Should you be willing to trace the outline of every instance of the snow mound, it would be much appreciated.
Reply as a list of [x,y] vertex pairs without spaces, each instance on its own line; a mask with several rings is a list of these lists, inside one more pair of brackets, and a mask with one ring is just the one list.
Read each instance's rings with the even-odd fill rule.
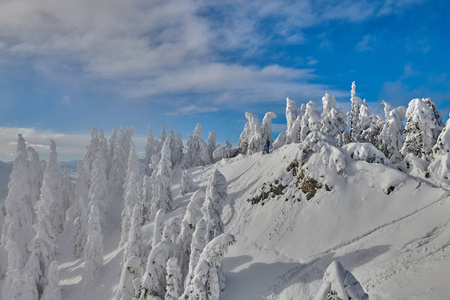
[[342,266],[342,264],[337,261],[333,261],[327,269],[324,275],[323,282],[319,292],[313,300],[348,300],[352,299],[359,300],[368,300],[369,298],[367,294],[364,291],[360,284],[353,275]]
[[387,166],[394,166],[391,162],[384,154],[384,153],[379,150],[373,145],[370,143],[349,143],[341,148],[347,151],[352,159],[359,161],[365,161],[369,163],[378,163],[383,164]]

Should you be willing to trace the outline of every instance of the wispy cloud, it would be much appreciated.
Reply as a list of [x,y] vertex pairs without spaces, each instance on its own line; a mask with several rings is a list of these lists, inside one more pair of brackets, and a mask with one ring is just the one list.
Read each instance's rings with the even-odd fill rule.
[[358,42],[355,48],[356,48],[356,50],[361,52],[374,50],[375,47],[377,42],[376,38],[369,34],[366,34],[360,42]]
[[[244,55],[264,55],[264,46],[275,41],[279,43],[301,43],[305,41],[304,29],[332,20],[345,20],[351,22],[358,22],[382,14],[395,13],[394,4],[386,5],[364,1],[356,4],[352,1],[329,2],[325,5],[312,1],[246,1],[234,0],[218,1],[187,0],[182,2],[173,0],[163,1],[159,0],[147,1],[94,0],[68,1],[45,0],[37,2],[32,0],[17,0],[0,2],[0,46],[9,58],[30,58],[29,62],[36,66],[36,72],[46,71],[49,80],[56,80],[60,77],[67,77],[68,70],[82,76],[88,81],[94,79],[128,97],[149,97],[171,93],[210,93],[226,90],[255,92],[262,86],[291,77],[291,84],[298,83],[300,88],[311,80],[311,70],[294,69],[277,66],[255,67],[228,62],[219,54],[228,51],[238,51]],[[269,32],[264,26],[269,20],[272,28]],[[412,1],[403,1],[405,6]],[[312,66],[316,61],[310,60]]]
[[202,107],[195,105],[190,105],[186,106],[178,107],[175,111],[166,113],[166,115],[170,116],[187,115],[193,115],[201,113],[217,112],[219,109],[216,107]]

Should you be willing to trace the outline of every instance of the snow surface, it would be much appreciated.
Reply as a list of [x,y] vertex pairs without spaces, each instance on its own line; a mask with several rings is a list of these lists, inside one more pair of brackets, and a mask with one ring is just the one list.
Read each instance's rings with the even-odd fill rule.
[[[189,199],[198,188],[205,189],[210,178],[217,168],[225,177],[228,185],[228,193],[222,215],[225,231],[235,237],[236,243],[229,247],[222,264],[226,280],[226,288],[220,296],[220,300],[253,299],[313,299],[321,289],[325,272],[333,261],[337,261],[354,276],[371,299],[447,299],[450,292],[447,273],[450,267],[450,199],[448,191],[383,164],[352,159],[349,151],[333,147],[317,152],[303,153],[299,144],[290,144],[273,151],[270,155],[255,154],[246,156],[241,154],[234,158],[224,159],[212,165],[187,169],[194,184],[190,192],[180,196],[181,169],[172,176],[172,190],[174,197],[174,209],[165,215],[166,220],[176,217],[182,219]],[[72,244],[74,232],[66,231],[60,236],[57,257],[59,266],[62,297],[67,300],[90,299],[114,299],[119,283],[124,247],[120,248],[120,223],[112,223],[102,228],[104,247],[103,266],[96,281],[84,288],[81,279],[85,259],[73,257]],[[289,167],[296,161],[300,161],[299,168],[305,169],[305,174],[328,186],[329,190],[322,186],[309,201],[295,184],[296,178]],[[276,181],[286,187],[281,194],[272,196],[256,204],[251,204],[248,200],[261,195],[262,187]],[[153,222],[144,226],[142,237],[145,245],[150,243],[153,235]]]

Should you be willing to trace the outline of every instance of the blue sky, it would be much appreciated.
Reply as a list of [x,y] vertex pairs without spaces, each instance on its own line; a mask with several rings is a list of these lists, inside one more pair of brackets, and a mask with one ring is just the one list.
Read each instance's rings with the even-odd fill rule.
[[135,136],[138,149],[143,150],[148,123],[152,126],[154,136],[159,137],[161,122],[169,130],[171,126],[185,138],[193,131],[197,122],[203,124],[203,138],[207,139],[208,131],[216,131],[219,144],[227,139],[235,145],[245,123],[244,113],[249,110],[262,118],[265,112],[272,111],[279,115],[274,121],[274,129],[282,130],[285,120],[285,97],[290,96],[299,105],[312,99],[321,108],[321,99],[326,89],[333,93],[344,110],[348,108],[351,82],[356,81],[358,97],[367,99],[373,113],[382,113],[381,99],[396,105],[407,105],[412,98],[431,97],[445,118],[450,111],[450,80],[449,76],[450,22],[447,15],[450,10],[448,1],[405,0],[371,1],[249,1],[233,0],[213,1],[191,0],[182,1],[124,0],[9,0],[0,2],[0,146],[0,160],[14,159],[14,143],[18,132],[46,158],[49,138],[53,138],[59,147],[60,160],[79,158],[88,142],[91,127],[103,128],[108,136],[114,127],[137,125]]

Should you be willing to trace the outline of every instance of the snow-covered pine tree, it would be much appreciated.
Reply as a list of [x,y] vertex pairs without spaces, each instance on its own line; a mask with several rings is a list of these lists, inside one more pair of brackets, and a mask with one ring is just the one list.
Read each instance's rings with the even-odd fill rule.
[[359,142],[360,138],[359,136],[359,132],[361,132],[359,125],[360,108],[363,102],[360,98],[356,96],[356,85],[354,81],[352,83],[351,96],[350,101],[351,99],[351,109],[347,114],[349,122],[350,130],[350,141],[353,142]]
[[156,214],[155,218],[153,235],[152,242],[152,248],[154,248],[158,243],[162,241],[163,233],[165,225],[164,219],[165,213],[166,211],[163,209],[159,209]]
[[24,277],[21,272],[22,264],[20,251],[16,242],[11,238],[7,236],[5,243],[6,243],[5,247],[8,254],[8,268],[3,284],[2,295],[2,299],[29,299],[38,300],[38,295],[35,283],[32,276],[26,271]]
[[225,287],[224,277],[221,268],[222,260],[227,251],[229,246],[236,242],[233,235],[225,233],[218,236],[208,243],[203,250],[194,271],[193,278],[190,284],[186,288],[182,296],[185,299],[191,299],[218,300],[220,296],[220,293]]
[[[141,207],[141,224],[143,225],[151,220],[151,205],[153,189],[153,177],[151,176],[144,175],[143,182],[142,192]],[[154,157],[158,157],[155,154]]]
[[97,129],[95,127],[91,129],[91,140],[89,146],[88,144],[87,150],[84,156],[84,164],[86,168],[90,171],[91,171],[93,162],[95,161],[97,152],[98,152],[100,145],[100,144],[97,133]]
[[273,140],[271,136],[272,130],[272,119],[277,118],[276,114],[272,112],[267,112],[264,117],[263,120],[261,128],[262,139],[261,142],[262,146],[261,150],[262,150],[265,144],[267,139],[269,139],[270,144],[272,147],[273,141]]
[[217,148],[216,143],[217,134],[214,132],[210,131],[209,134],[207,144],[208,151],[210,158],[211,162],[213,159],[213,153],[216,149]]
[[227,183],[225,177],[216,169],[209,180],[208,185],[206,190],[206,194],[205,201],[201,210],[205,219],[207,224],[206,226],[207,234],[206,238],[207,242],[211,241],[215,237],[223,233],[224,231],[224,227],[223,222],[221,218],[223,207],[223,203],[227,196]]
[[181,229],[180,225],[181,221],[179,217],[175,217],[170,219],[169,223],[165,226],[163,231],[162,240],[165,241],[175,244],[178,236],[179,236]]
[[344,299],[367,300],[370,298],[368,296],[364,291],[360,284],[351,273],[344,268],[339,262],[333,261],[330,265],[325,272],[323,279],[323,283],[319,291],[314,300],[335,300]]
[[182,286],[182,278],[181,269],[178,264],[178,259],[175,257],[171,257],[167,262],[167,266],[166,287],[166,293],[164,299],[167,300],[178,300],[181,295],[183,291]]
[[124,202],[122,211],[121,216],[122,221],[121,232],[121,237],[120,246],[124,245],[127,241],[130,228],[131,224],[131,220],[133,212],[135,205],[141,204],[141,197],[142,177],[140,173],[140,167],[138,158],[135,149],[134,143],[131,141],[131,147],[128,160],[128,164],[126,180],[124,195]]
[[60,287],[59,286],[59,277],[58,264],[56,260],[54,260],[50,265],[48,272],[48,284],[45,288],[41,297],[40,300],[62,300],[62,296]]
[[433,146],[432,150],[433,156],[433,160],[429,166],[428,169],[430,176],[446,188],[450,188],[450,176],[449,178],[450,170],[450,120],[446,121],[446,125],[437,139],[437,143]]
[[108,163],[112,163],[107,160],[110,159],[109,154],[109,149],[107,140],[105,137],[102,129],[99,129],[98,139],[99,143],[99,146],[98,151],[102,151],[103,153],[103,154],[108,166]]
[[[33,227],[34,214],[33,207],[31,207],[31,196],[32,190],[29,175],[29,170],[30,164],[24,138],[19,133],[17,145],[17,156],[14,161],[13,168],[8,186],[8,194],[5,203],[6,215],[4,220],[3,231],[1,237],[2,248],[6,249],[7,241],[12,240],[17,247],[10,247],[9,249],[17,249],[18,260],[22,265],[18,266],[18,269],[21,270],[29,255],[28,248],[29,243],[34,235]],[[3,271],[5,271],[2,266]]]
[[91,184],[88,195],[91,206],[94,201],[99,211],[100,222],[105,225],[108,218],[109,205],[108,200],[108,182],[106,176],[106,162],[101,151],[98,151],[95,160],[92,166],[91,177]]
[[174,245],[171,243],[162,241],[155,246],[151,251],[147,260],[146,272],[144,274],[139,292],[139,300],[153,299],[150,296],[157,297],[164,299],[166,291],[167,263],[170,257],[173,257],[174,251]]
[[391,105],[383,100],[386,121],[385,119],[383,128],[379,136],[379,148],[393,163],[397,164],[402,160],[402,156],[400,152],[404,142],[403,134],[404,128],[403,120],[405,119],[406,107],[402,106],[391,110]]
[[179,255],[178,259],[182,272],[183,283],[189,269],[189,261],[191,253],[191,246],[197,222],[196,217],[198,211],[200,206],[201,201],[205,199],[205,194],[203,190],[199,189],[192,195],[189,202],[185,213],[183,218],[181,222],[181,230],[176,243]]
[[183,147],[182,136],[179,134],[174,132],[172,127],[170,132],[171,140],[171,154],[172,168],[174,168],[182,162],[184,145]]
[[134,286],[133,281],[140,280],[143,275],[142,257],[143,252],[142,237],[142,231],[141,218],[140,205],[136,204],[133,211],[130,229],[126,247],[123,258],[122,268],[119,286],[116,296],[116,300],[130,300],[138,293]]
[[108,144],[108,154],[106,172],[108,179],[110,179],[110,175],[112,167],[114,156],[114,151],[116,144],[117,140],[116,129],[115,127],[112,131]]
[[156,150],[156,154],[159,156],[157,157],[161,157],[161,152],[165,141],[167,137],[167,136],[163,123],[161,123],[161,132],[159,140],[157,141]]
[[75,216],[74,222],[75,228],[75,236],[73,248],[73,252],[75,257],[79,258],[83,250],[87,240],[87,233],[89,210],[89,197],[88,178],[90,177],[87,173],[83,161],[79,160],[77,167],[77,175],[75,187],[75,198],[73,208]]
[[439,136],[436,143],[433,147],[432,149],[434,157],[439,156],[446,155],[444,154],[450,153],[450,118],[446,123],[445,127],[444,127]]
[[231,143],[227,140],[225,140],[225,145],[217,147],[215,151],[214,151],[212,155],[214,163],[224,158],[230,158],[232,155],[232,147]]
[[404,156],[411,154],[417,157],[430,161],[432,157],[432,148],[436,143],[438,137],[442,129],[441,123],[434,112],[426,102],[431,102],[426,99],[415,98],[409,104],[406,113],[407,120],[405,128],[406,137],[401,152]]
[[196,225],[195,228],[190,249],[189,263],[188,272],[184,282],[184,286],[185,288],[190,285],[194,276],[194,271],[199,259],[202,252],[207,243],[206,238],[207,234],[206,227],[206,223],[205,219],[201,219]]
[[154,218],[159,209],[163,209],[165,213],[171,209],[172,205],[173,197],[171,189],[171,164],[172,166],[171,157],[171,151],[170,147],[171,145],[172,139],[169,135],[165,141],[161,154],[161,159],[158,164],[157,172],[153,181],[153,188],[152,200],[150,208],[151,216],[150,220],[154,220]]
[[366,142],[370,143],[379,149],[379,136],[384,124],[382,117],[378,115],[372,115],[368,106],[364,100],[361,105],[360,108],[359,123],[358,130],[357,134],[360,142]]
[[86,245],[84,251],[85,264],[83,270],[82,279],[84,287],[85,287],[92,283],[99,275],[100,271],[103,266],[103,240],[101,224],[100,219],[100,213],[97,202],[94,198],[90,205],[90,209],[88,227],[88,232]]
[[40,201],[36,205],[36,222],[34,225],[35,236],[30,243],[29,248],[30,254],[25,268],[29,270],[35,281],[39,295],[41,295],[48,283],[48,277],[50,265],[56,258],[56,239],[59,233],[54,229],[51,216],[54,214],[54,195],[52,192],[52,188],[54,185],[54,176],[52,168],[49,162],[49,166],[45,171],[42,189],[42,196]]
[[182,173],[182,177],[180,185],[180,194],[183,195],[189,193],[192,188],[193,184],[192,178],[186,170],[185,169]]
[[194,166],[201,166],[209,164],[212,162],[212,157],[210,157],[208,147],[201,137],[201,129],[202,127],[200,123],[198,123],[195,129],[193,134],[189,134],[184,151],[183,161],[182,165],[187,168]]
[[294,123],[297,117],[297,108],[296,104],[294,100],[288,97],[286,99],[286,112],[287,128],[286,135],[288,136],[290,131],[292,130]]
[[248,121],[245,125],[242,133],[241,133],[238,145],[239,149],[239,153],[248,154],[252,154],[261,151],[261,141],[262,137],[261,128],[258,117],[254,114],[246,111],[245,116]]
[[315,102],[311,100],[306,105],[306,110],[301,120],[300,141],[302,141],[306,139],[306,137],[310,132],[315,131],[319,131],[321,127],[321,119],[320,114],[317,109]]
[[145,165],[144,174],[148,176],[151,176],[153,170],[152,170],[150,166],[151,162],[151,158],[156,152],[156,144],[154,139],[153,136],[150,124],[148,125],[147,140],[147,141],[145,149]]
[[57,158],[56,145],[54,141],[50,139],[50,151],[48,163],[44,175],[44,181],[41,193],[41,197],[49,197],[52,211],[50,217],[55,234],[55,238],[62,233],[65,220],[66,216],[66,212],[67,208],[63,201],[64,196],[63,193],[63,184],[62,177],[60,173],[60,167],[57,162]]
[[[41,162],[39,158],[39,154],[32,147],[28,147],[27,150],[29,152],[30,156],[29,170],[28,174],[30,179],[30,201],[29,203],[31,208],[33,208],[33,216],[34,214],[34,209],[36,204],[40,199],[40,195],[43,182],[43,177],[44,173],[42,170]],[[34,218],[33,221],[34,224]]]
[[68,175],[68,171],[65,167],[64,171],[64,175],[62,178],[62,184],[63,208],[66,212],[66,217],[64,221],[66,224],[67,218],[67,213],[70,207],[72,207],[74,201],[75,193],[75,186],[72,180]]
[[347,121],[344,112],[336,107],[336,101],[333,95],[331,98],[327,91],[322,98],[323,107],[323,111],[321,117],[321,131],[334,138],[337,146],[343,146],[347,141]]

